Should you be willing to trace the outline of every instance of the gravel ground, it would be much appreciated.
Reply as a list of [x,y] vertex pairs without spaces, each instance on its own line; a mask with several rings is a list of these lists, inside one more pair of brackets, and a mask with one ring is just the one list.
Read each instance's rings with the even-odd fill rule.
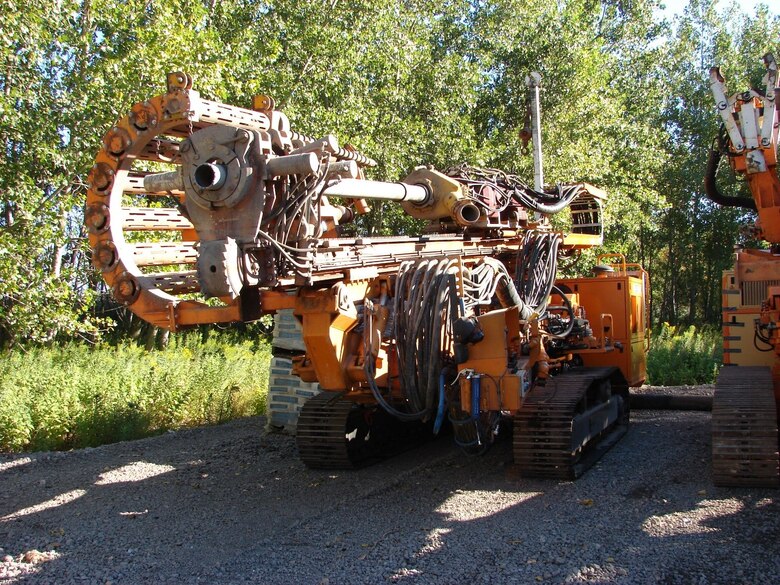
[[630,393],[643,394],[653,394],[675,396],[703,396],[710,397],[714,396],[715,384],[707,384],[709,385],[689,386],[644,386],[640,388],[632,388]]
[[150,439],[70,452],[0,457],[0,583],[312,583],[571,583],[764,584],[780,582],[780,504],[777,490],[714,488],[709,467],[709,412],[634,411],[631,431],[577,483],[520,479],[511,464],[511,442],[501,441],[484,457],[466,458],[444,437],[376,466],[355,472],[308,471],[297,459],[294,438],[263,434],[264,418],[243,419],[218,427],[181,431]]

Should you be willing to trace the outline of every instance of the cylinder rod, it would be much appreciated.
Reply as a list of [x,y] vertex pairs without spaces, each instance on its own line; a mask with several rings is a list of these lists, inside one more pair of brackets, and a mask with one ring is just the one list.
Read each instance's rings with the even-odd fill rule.
[[184,184],[181,171],[181,167],[175,171],[160,173],[145,176],[143,179],[143,186],[144,190],[154,193],[170,191],[184,191]]
[[429,191],[421,185],[415,185],[398,182],[394,183],[377,181],[354,179],[343,179],[325,188],[324,195],[352,198],[357,198],[424,203],[429,199]]

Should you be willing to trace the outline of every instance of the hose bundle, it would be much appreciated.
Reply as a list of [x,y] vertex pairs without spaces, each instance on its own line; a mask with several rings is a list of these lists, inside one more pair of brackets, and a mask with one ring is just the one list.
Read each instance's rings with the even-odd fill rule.
[[440,399],[439,381],[443,366],[453,353],[452,324],[460,315],[460,306],[457,290],[457,264],[455,260],[447,259],[439,260],[434,259],[417,262],[403,262],[399,268],[396,285],[394,304],[394,334],[398,359],[400,384],[404,402],[403,407],[397,408],[389,403],[374,381],[375,366],[370,358],[365,360],[365,369],[374,397],[384,409],[401,420],[428,420],[436,412]]
[[499,303],[502,307],[518,306],[521,319],[528,319],[533,310],[520,296],[513,280],[503,263],[493,257],[485,257],[482,262],[475,267],[468,273],[464,275],[465,309],[480,305],[484,306],[493,304],[494,298],[498,299]]
[[557,270],[557,258],[558,250],[561,240],[558,233],[529,231],[525,236],[523,244],[517,256],[516,273],[516,281],[517,289],[521,299],[539,315],[545,313],[549,297],[554,287]]
[[[457,180],[469,188],[471,200],[492,212],[502,212],[512,201],[538,213],[548,214],[555,214],[569,206],[571,202],[583,193],[583,185],[557,185],[553,191],[538,192],[522,181],[518,176],[496,169],[484,169],[463,164],[446,170],[445,174]],[[485,187],[491,188],[495,194],[495,202],[488,201],[483,194]]]
[[[320,197],[326,184],[327,164],[323,161],[316,173],[306,175],[290,177],[281,201],[277,201],[271,213],[262,220],[258,237],[269,244],[279,252],[279,273],[285,273],[284,264],[289,264],[298,275],[308,276],[311,271],[311,258],[306,243],[321,236]],[[310,226],[314,226],[315,233],[307,233]],[[289,245],[288,242],[294,242],[299,245]]]

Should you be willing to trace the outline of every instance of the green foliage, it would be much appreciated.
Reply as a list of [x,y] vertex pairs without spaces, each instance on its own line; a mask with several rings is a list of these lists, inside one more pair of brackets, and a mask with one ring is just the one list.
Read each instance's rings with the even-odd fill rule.
[[270,350],[267,344],[223,339],[217,334],[204,342],[198,334],[174,337],[166,350],[150,352],[128,343],[113,347],[94,347],[73,343],[55,349],[37,348],[24,352],[16,350],[6,353],[0,363],[0,450],[35,450],[93,446],[109,442],[138,438],[170,429],[223,422],[236,417],[261,414],[265,411]]
[[[663,129],[667,163],[654,182],[665,197],[665,205],[649,210],[656,229],[647,233],[644,242],[648,267],[653,278],[653,316],[655,320],[689,324],[720,322],[721,272],[731,266],[733,245],[740,240],[740,225],[755,220],[753,215],[742,210],[718,207],[707,199],[703,187],[706,158],[720,122],[709,90],[708,71],[710,66],[720,66],[727,78],[730,93],[745,90],[764,70],[759,58],[768,51],[777,52],[777,40],[780,34],[780,18],[771,16],[765,9],[756,10],[755,16],[744,15],[733,5],[721,11],[713,0],[691,0],[683,15],[673,23],[673,36],[658,50],[663,64],[656,72],[661,99],[657,104],[656,124]],[[732,180],[730,185],[722,181],[725,192],[737,192]]]
[[[532,2],[518,0],[381,2],[374,0],[344,2],[159,0],[64,0],[60,2],[0,0],[4,23],[0,36],[0,329],[0,346],[50,343],[57,339],[96,335],[105,324],[86,317],[95,295],[104,292],[100,277],[91,271],[81,220],[81,189],[106,129],[133,104],[163,91],[165,72],[181,69],[194,75],[196,89],[205,97],[248,107],[252,94],[271,94],[299,131],[316,136],[331,132],[379,161],[369,178],[397,180],[422,163],[442,168],[460,162],[500,167],[531,179],[532,157],[521,154],[518,133],[525,119],[525,78],[532,70],[542,73],[543,138],[547,183],[587,181],[606,189],[606,252],[620,252],[648,267],[653,283],[652,319],[674,323],[716,322],[719,315],[719,273],[731,263],[730,249],[748,215],[711,205],[702,194],[705,155],[719,122],[705,76],[710,64],[721,65],[735,92],[760,78],[762,52],[777,49],[780,19],[761,7],[748,17],[732,5],[721,10],[713,0],[690,0],[685,13],[671,22],[658,22],[657,0]],[[370,234],[413,233],[420,228],[391,204],[376,204],[377,214],[362,218],[351,228]]]
[[648,384],[657,385],[687,385],[713,383],[722,362],[722,341],[720,332],[712,328],[678,327],[663,323],[652,334],[647,366]]

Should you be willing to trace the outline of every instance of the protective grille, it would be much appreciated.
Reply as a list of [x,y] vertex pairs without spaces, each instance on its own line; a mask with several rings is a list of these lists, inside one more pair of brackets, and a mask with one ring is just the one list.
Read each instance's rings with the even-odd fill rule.
[[742,306],[760,306],[762,302],[768,298],[767,290],[769,286],[780,286],[780,280],[768,280],[764,281],[742,282]]

